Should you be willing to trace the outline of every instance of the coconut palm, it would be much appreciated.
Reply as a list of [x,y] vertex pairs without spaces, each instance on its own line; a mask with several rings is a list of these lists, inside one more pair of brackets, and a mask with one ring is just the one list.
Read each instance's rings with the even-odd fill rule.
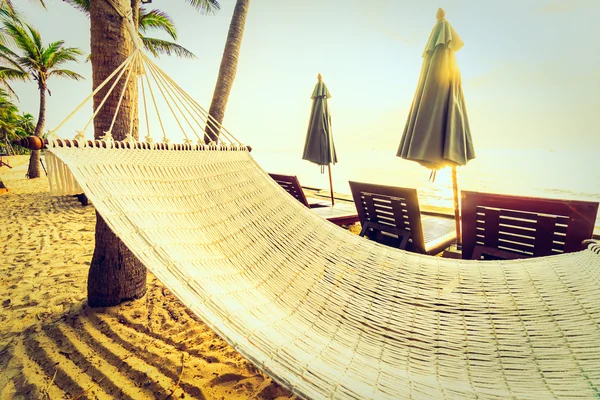
[[250,0],[237,0],[232,17],[219,71],[218,77],[209,110],[210,120],[207,124],[206,133],[204,139],[207,143],[218,138],[220,132],[218,128],[223,121],[226,107],[236,73],[245,24],[246,19],[248,12]]
[[17,126],[15,130],[15,135],[16,133],[17,138],[22,138],[34,135],[36,126],[34,116],[29,113],[24,113],[19,115],[17,119]]
[[[0,0],[0,18],[5,19],[10,19],[14,21],[19,21],[20,17],[15,8],[13,0]],[[12,41],[10,36],[3,27],[0,26],[0,44],[5,45],[14,44],[14,41]],[[6,87],[10,94],[18,98],[16,94],[12,88],[6,80],[2,79],[0,81],[0,85]],[[40,4],[45,7],[43,0],[39,0]]]
[[[64,41],[58,41],[51,43],[45,48],[43,44],[40,33],[31,25],[10,20],[5,20],[3,24],[6,31],[14,41],[16,48],[14,52],[6,46],[0,45],[0,58],[4,59],[9,65],[0,67],[0,79],[25,79],[37,82],[40,99],[40,104],[38,118],[35,130],[35,135],[41,137],[43,133],[46,113],[46,93],[51,94],[47,82],[49,78],[54,76],[70,78],[76,80],[83,79],[82,76],[70,70],[60,68],[63,64],[73,61],[77,61],[77,57],[83,53],[79,48],[64,47]],[[40,151],[31,151],[28,173],[28,178],[38,178],[40,174]]]
[[[93,307],[98,306],[112,306],[126,300],[142,297],[146,291],[146,271],[144,267],[112,232],[101,217],[97,214],[95,249],[88,277],[88,304]],[[140,7],[140,0],[116,0],[112,2],[120,10],[118,11],[107,1],[88,1],[91,30],[91,58],[93,74],[93,88],[97,87],[132,53],[134,46],[129,35],[125,20],[120,15],[133,14],[133,21],[139,21],[138,14]],[[114,140],[123,140],[129,131],[129,126],[133,123],[133,135],[137,138],[137,121],[130,121],[131,109],[137,110],[137,86],[131,82],[124,95],[112,132]],[[109,129],[112,119],[116,112],[120,94],[123,90],[122,84],[117,84],[105,104],[99,111],[94,120],[94,136],[99,139]],[[187,0],[187,2],[203,13],[210,13],[220,8],[216,0]],[[96,110],[106,93],[104,89],[94,96],[94,109]],[[82,3],[88,0],[71,0]]]
[[[138,15],[138,32],[142,41],[144,48],[156,57],[163,55],[174,55],[185,58],[195,58],[194,54],[182,46],[170,41],[156,38],[147,37],[145,34],[153,30],[161,31],[167,34],[172,40],[177,40],[177,32],[173,21],[169,15],[159,9],[148,10],[142,5],[140,5]],[[89,15],[90,7],[90,0],[63,0],[76,8]]]
[[17,137],[15,132],[18,126],[18,108],[10,100],[8,93],[4,90],[0,88],[0,146],[1,144],[0,153],[14,154],[14,150],[11,145],[11,142]]

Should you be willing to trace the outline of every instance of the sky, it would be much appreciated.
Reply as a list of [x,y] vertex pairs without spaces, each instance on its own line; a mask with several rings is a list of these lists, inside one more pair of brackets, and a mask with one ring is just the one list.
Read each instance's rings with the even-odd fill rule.
[[[600,0],[510,0],[500,1],[460,0],[430,1],[381,0],[375,3],[352,0],[306,0],[302,1],[254,0],[250,5],[237,73],[225,115],[224,126],[244,143],[267,150],[301,149],[305,139],[311,104],[310,96],[320,72],[332,95],[330,102],[337,152],[347,149],[396,149],[399,144],[421,69],[423,48],[433,27],[438,6],[444,8],[448,20],[466,44],[457,55],[475,148],[564,149],[579,150],[600,149],[600,135],[597,115],[600,108],[600,52],[597,29]],[[205,108],[209,108],[234,4],[234,0],[221,0],[221,11],[209,17],[195,12],[184,0],[154,0],[150,6],[166,11],[174,20],[178,29],[179,43],[198,55],[194,61],[161,56],[156,62]],[[16,4],[26,20],[39,30],[45,43],[62,40],[89,53],[89,20],[83,14],[58,0],[47,0],[47,10],[29,0],[17,0]],[[91,63],[81,63],[68,66],[88,79],[79,82],[56,78],[49,81],[47,128],[54,129],[91,91]],[[15,83],[14,87],[20,99],[20,108],[37,116],[39,98],[35,83]],[[70,137],[84,126],[91,114],[91,106],[86,107],[58,132],[59,136]]]

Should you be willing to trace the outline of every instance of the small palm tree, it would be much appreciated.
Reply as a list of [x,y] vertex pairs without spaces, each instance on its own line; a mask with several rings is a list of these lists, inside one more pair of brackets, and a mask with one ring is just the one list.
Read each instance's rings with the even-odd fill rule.
[[18,115],[18,109],[10,100],[8,93],[4,90],[0,88],[0,153],[14,154],[14,150],[11,145],[11,142],[16,138],[16,134]]
[[[0,18],[11,19],[15,21],[18,21],[20,17],[14,5],[14,0],[0,0]],[[10,37],[4,28],[0,26],[0,44],[5,45],[14,44]],[[0,85],[6,87],[6,88],[10,94],[18,99],[18,97],[12,88],[5,79],[0,80]],[[45,4],[43,0],[39,0],[39,2],[45,9]]]
[[[79,48],[64,47],[64,41],[56,41],[44,47],[39,32],[29,24],[24,24],[11,20],[5,20],[3,24],[6,31],[14,41],[17,50],[13,51],[6,46],[0,45],[0,58],[4,59],[8,66],[0,66],[0,79],[12,79],[33,80],[37,82],[40,95],[40,105],[38,118],[35,130],[35,135],[41,137],[44,130],[46,107],[46,93],[51,94],[47,85],[48,79],[53,76],[64,77],[78,80],[84,77],[70,70],[59,68],[64,64],[71,61],[77,61],[77,57],[83,53]],[[28,173],[29,178],[36,178],[40,176],[40,151],[32,151],[30,161]]]
[[35,129],[34,116],[29,113],[24,113],[19,115],[17,123],[18,127],[17,130],[23,133],[19,133],[19,136],[25,137],[35,135]]

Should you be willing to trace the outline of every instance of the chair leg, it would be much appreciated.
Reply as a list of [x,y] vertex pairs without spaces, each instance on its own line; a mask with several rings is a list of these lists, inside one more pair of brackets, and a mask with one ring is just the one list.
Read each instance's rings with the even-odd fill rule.
[[361,233],[360,231],[359,236],[364,237],[369,228],[370,224],[371,223],[367,222],[362,226]]
[[403,250],[406,249],[410,235],[403,231],[401,232],[397,232],[398,237],[399,241],[398,248]]
[[78,201],[83,205],[81,206],[86,206],[88,205],[88,201],[87,196],[83,193],[73,196],[76,197]]

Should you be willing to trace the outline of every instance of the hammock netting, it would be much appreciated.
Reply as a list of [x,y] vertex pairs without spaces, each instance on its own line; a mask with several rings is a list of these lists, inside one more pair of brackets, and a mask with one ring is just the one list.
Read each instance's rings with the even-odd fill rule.
[[381,245],[352,234],[311,213],[269,178],[244,147],[227,150],[192,150],[186,151],[51,147],[48,151],[52,193],[62,194],[83,189],[103,218],[122,241],[179,299],[243,355],[292,392],[307,398],[446,399],[509,399],[590,398],[599,397],[600,373],[600,247],[596,245],[577,253],[521,260],[484,262],[446,259],[409,253]]

